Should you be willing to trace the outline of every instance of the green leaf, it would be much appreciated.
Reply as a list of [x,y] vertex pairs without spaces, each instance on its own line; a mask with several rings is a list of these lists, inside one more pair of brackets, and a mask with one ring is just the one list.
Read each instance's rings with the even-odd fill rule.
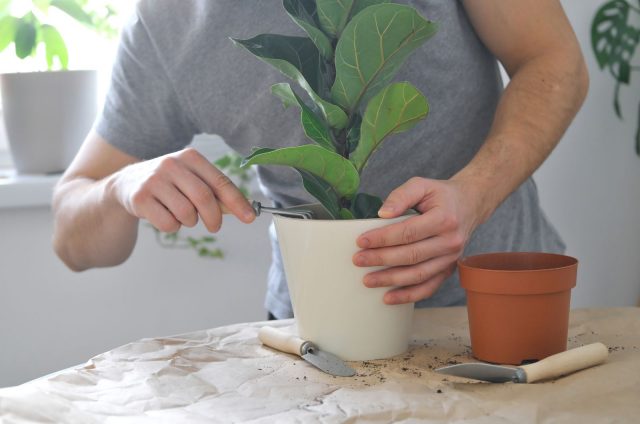
[[91,16],[84,10],[77,0],[52,0],[49,5],[57,8],[76,20],[81,23],[89,26],[93,28],[93,20]]
[[316,0],[320,24],[326,33],[334,37],[340,34],[349,20],[358,13],[365,8],[372,5],[380,4],[389,2],[389,0]]
[[383,4],[368,7],[352,19],[347,25],[336,47],[336,79],[332,89],[332,99],[350,114],[358,109],[359,104],[372,97],[388,84],[409,55],[437,31],[437,25],[426,20],[412,7],[396,4]]
[[614,110],[617,116],[621,121],[623,118],[620,105],[619,98],[620,84],[622,84],[618,81],[617,81],[615,86],[614,93]]
[[44,13],[47,13],[49,8],[50,2],[49,0],[32,0],[32,2],[38,9]]
[[340,207],[339,196],[333,187],[321,178],[311,173],[301,169],[296,168],[296,169],[302,177],[303,185],[306,191],[320,202],[331,216],[334,219],[339,219],[340,215]]
[[315,0],[283,0],[283,5],[286,11],[289,15],[308,35],[323,56],[328,59],[333,57],[333,48],[329,39],[319,28],[319,24]]
[[344,128],[347,122],[347,116],[341,108],[321,98],[318,92],[324,92],[326,83],[324,74],[321,68],[320,53],[311,40],[305,37],[296,37],[271,34],[262,34],[248,40],[231,39],[237,44],[243,47],[262,60],[270,64],[287,76],[298,83],[309,95],[312,100],[317,104],[330,126],[339,129]]
[[231,165],[232,161],[232,157],[231,156],[227,154],[216,160],[214,163],[215,166],[220,169],[223,170],[227,168]]
[[14,41],[18,24],[18,19],[12,16],[8,15],[0,18],[0,52],[4,50]]
[[347,141],[347,151],[351,154],[357,147],[360,141],[361,129],[362,117],[358,114],[353,115],[353,122],[351,126],[347,132],[346,143]]
[[616,80],[627,85],[630,81],[630,62],[640,41],[640,32],[627,24],[630,6],[625,0],[612,0],[605,4],[597,11],[591,26],[591,43],[600,69],[608,68]]
[[377,218],[379,209],[382,207],[383,201],[379,197],[365,193],[358,193],[352,201],[351,210],[355,218],[360,219]]
[[331,138],[330,131],[322,119],[315,114],[297,94],[293,91],[288,83],[280,83],[272,86],[272,93],[276,96],[281,99],[286,109],[293,104],[301,108],[301,122],[305,133],[310,139],[326,149],[335,152],[336,150]]
[[313,145],[303,145],[295,147],[289,147],[275,150],[266,148],[258,149],[245,159],[243,166],[258,164],[263,165],[280,165],[289,166],[306,171],[323,179],[333,187],[340,197],[351,198],[357,191],[360,181],[358,172],[350,162],[339,154],[331,152],[319,146]]
[[341,209],[340,210],[340,218],[344,220],[350,220],[355,218],[351,211],[348,209],[343,208]]
[[15,47],[16,55],[21,59],[23,59],[30,55],[34,50],[36,45],[37,29],[32,21],[22,18],[18,22],[15,34]]
[[42,39],[45,45],[46,58],[49,70],[53,69],[54,59],[57,58],[62,69],[67,69],[68,65],[68,51],[65,42],[59,32],[53,26],[47,25],[43,25],[41,28]]
[[361,129],[360,139],[358,146],[350,156],[350,159],[358,171],[362,170],[371,155],[388,135],[405,131],[415,126],[418,122],[426,117],[429,111],[427,100],[419,90],[408,82],[393,83],[376,95],[369,103],[364,114]]

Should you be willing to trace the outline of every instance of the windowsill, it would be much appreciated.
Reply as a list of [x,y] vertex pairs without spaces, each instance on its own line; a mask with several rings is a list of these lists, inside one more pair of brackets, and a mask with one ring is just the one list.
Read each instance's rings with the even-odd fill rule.
[[50,207],[53,187],[61,176],[57,174],[53,175],[17,175],[14,170],[6,168],[0,170],[0,209],[36,207]]

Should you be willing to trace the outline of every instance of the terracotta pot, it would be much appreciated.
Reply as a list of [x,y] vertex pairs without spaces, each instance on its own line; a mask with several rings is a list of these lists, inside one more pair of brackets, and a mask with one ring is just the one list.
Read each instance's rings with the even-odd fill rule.
[[[368,230],[398,222],[408,217],[380,219],[340,220],[314,219],[309,220],[273,216],[299,335],[304,339],[312,341],[322,349],[332,353],[345,360],[363,360],[387,358],[405,352],[408,347],[412,323],[414,304],[386,305],[382,299],[388,288],[368,288],[363,285],[363,275],[379,268],[370,267],[364,268],[355,266],[352,262],[352,257],[359,249],[356,242],[358,236]],[[314,213],[322,211],[314,207]]]
[[556,254],[533,252],[485,253],[458,260],[461,284],[467,293],[468,314],[473,356],[480,360],[495,363],[518,365],[522,363],[540,359],[566,350],[570,302],[570,290],[575,286],[578,261],[572,257]]

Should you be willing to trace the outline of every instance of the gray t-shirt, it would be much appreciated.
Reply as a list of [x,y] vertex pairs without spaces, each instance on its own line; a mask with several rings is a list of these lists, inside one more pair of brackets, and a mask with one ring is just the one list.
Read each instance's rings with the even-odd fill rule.
[[[141,0],[136,12],[124,31],[104,110],[96,125],[96,131],[114,146],[138,158],[147,159],[182,149],[199,133],[219,134],[230,147],[242,154],[248,154],[253,146],[274,148],[308,143],[299,125],[299,113],[293,108],[284,111],[278,99],[271,95],[269,87],[274,83],[286,81],[286,77],[233,44],[228,37],[249,38],[261,33],[304,34],[283,12],[281,0]],[[383,197],[413,176],[446,180],[467,164],[481,146],[490,127],[502,89],[497,62],[477,37],[459,1],[410,0],[402,1],[418,9],[422,15],[439,24],[439,32],[409,59],[396,79],[410,81],[427,96],[431,109],[429,117],[412,130],[386,141],[370,161],[362,177],[362,190]],[[541,211],[534,181],[528,178],[495,212],[490,219],[476,230],[465,249],[465,254],[493,251],[534,251],[563,252],[564,245]],[[258,173],[263,190],[268,197],[286,207],[310,201],[295,171],[281,167],[258,167]],[[266,308],[279,318],[291,317],[292,312],[277,243],[273,233],[273,262],[269,275]],[[465,296],[454,274],[433,297],[418,303],[421,307],[465,304]]]

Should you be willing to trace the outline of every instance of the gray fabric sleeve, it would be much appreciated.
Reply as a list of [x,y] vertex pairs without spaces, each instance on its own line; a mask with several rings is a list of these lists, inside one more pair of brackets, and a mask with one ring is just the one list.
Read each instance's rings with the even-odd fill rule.
[[178,95],[167,72],[168,64],[162,62],[152,38],[138,9],[123,31],[115,63],[112,71],[111,84],[105,100],[104,108],[95,125],[94,130],[113,146],[139,159],[148,159],[182,149],[190,142],[197,131]]

